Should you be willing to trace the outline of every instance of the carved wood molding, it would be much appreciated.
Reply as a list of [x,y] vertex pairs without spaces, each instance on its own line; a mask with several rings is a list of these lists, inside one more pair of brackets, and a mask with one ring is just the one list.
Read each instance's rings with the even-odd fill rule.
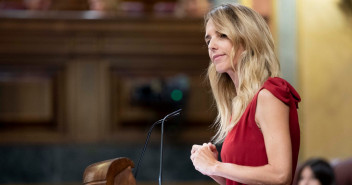
[[73,14],[71,19],[60,19],[60,16],[65,14],[65,11],[55,16],[48,17],[36,15],[17,18],[4,15],[4,13],[0,13],[0,54],[6,56],[30,55],[45,56],[64,56],[73,57],[82,56],[93,57],[112,56],[116,57],[123,56],[143,56],[147,55],[166,56],[197,56],[204,57],[205,51],[202,30],[202,21],[198,19],[181,19],[173,17],[120,17],[118,16],[101,19],[84,19],[81,14]]

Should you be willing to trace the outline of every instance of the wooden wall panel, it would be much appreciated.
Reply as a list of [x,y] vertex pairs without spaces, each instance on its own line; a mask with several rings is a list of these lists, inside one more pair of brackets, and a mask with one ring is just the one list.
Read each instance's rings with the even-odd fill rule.
[[[98,142],[102,141],[129,142],[139,141],[145,137],[145,128],[151,125],[153,121],[166,113],[167,106],[156,111],[154,106],[150,107],[135,105],[129,101],[130,94],[140,82],[147,83],[153,80],[173,77],[183,75],[189,84],[188,93],[188,100],[184,107],[184,116],[181,120],[185,126],[179,130],[180,140],[189,141],[209,139],[210,135],[207,129],[215,116],[214,111],[211,107],[212,102],[208,86],[204,82],[206,68],[209,61],[204,43],[203,21],[199,19],[188,19],[184,18],[153,16],[134,16],[118,15],[102,17],[95,17],[84,12],[51,12],[46,14],[42,12],[32,13],[24,12],[17,14],[5,11],[0,13],[0,68],[4,66],[10,66],[16,69],[25,66],[43,66],[41,72],[46,74],[48,67],[53,66],[59,69],[57,75],[49,80],[47,84],[53,88],[52,102],[46,106],[54,105],[53,110],[57,110],[53,117],[57,120],[58,128],[48,131],[33,129],[29,131],[20,131],[6,132],[8,138],[2,141],[23,142],[10,136],[23,132],[29,135],[33,134],[38,137],[27,140],[25,142]],[[122,123],[137,119],[139,123],[132,128],[128,128]],[[45,85],[46,83],[42,83],[44,89],[49,89]],[[55,136],[46,139],[50,133]]]
[[0,108],[0,119],[1,123],[24,123],[22,124],[31,123],[40,123],[44,122],[48,123],[53,121],[54,115],[54,95],[55,77],[51,77],[50,73],[42,75],[33,73],[29,74],[18,73],[10,72],[2,72],[0,82],[0,104],[2,105]]

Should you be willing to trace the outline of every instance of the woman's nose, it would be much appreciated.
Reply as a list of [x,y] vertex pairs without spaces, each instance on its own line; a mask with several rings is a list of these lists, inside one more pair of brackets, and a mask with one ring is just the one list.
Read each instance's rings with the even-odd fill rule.
[[208,49],[213,50],[217,49],[217,43],[215,39],[211,39],[213,40],[210,40],[208,45]]

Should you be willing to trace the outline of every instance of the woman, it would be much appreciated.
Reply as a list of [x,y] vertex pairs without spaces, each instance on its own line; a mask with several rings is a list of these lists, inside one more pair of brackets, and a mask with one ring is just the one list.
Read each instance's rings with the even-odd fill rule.
[[218,111],[218,115],[215,124],[217,132],[213,139],[215,143],[223,143],[221,154],[222,162],[218,161],[218,152],[214,144],[193,145],[191,153],[191,159],[196,170],[211,177],[220,184],[291,184],[297,162],[300,142],[300,132],[299,128],[297,110],[300,99],[299,95],[289,83],[278,77],[280,73],[280,66],[274,51],[273,40],[268,27],[263,18],[257,13],[245,6],[226,4],[218,7],[210,11],[205,18],[206,29],[205,40],[208,46],[208,50],[211,61],[208,70],[208,76]]
[[312,159],[307,161],[307,162],[303,164],[298,173],[298,177],[299,177],[298,181],[298,185],[333,185],[334,183],[335,177],[333,168],[331,167],[329,163],[322,159]]

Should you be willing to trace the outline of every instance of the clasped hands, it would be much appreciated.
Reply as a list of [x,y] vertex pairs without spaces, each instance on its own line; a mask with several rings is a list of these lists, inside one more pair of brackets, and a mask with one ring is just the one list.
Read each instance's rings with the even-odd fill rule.
[[220,161],[216,160],[218,159],[218,152],[215,145],[211,143],[205,143],[202,145],[194,145],[192,146],[191,155],[190,157],[195,168],[198,171],[204,175],[209,175],[207,176],[213,175],[213,167]]

